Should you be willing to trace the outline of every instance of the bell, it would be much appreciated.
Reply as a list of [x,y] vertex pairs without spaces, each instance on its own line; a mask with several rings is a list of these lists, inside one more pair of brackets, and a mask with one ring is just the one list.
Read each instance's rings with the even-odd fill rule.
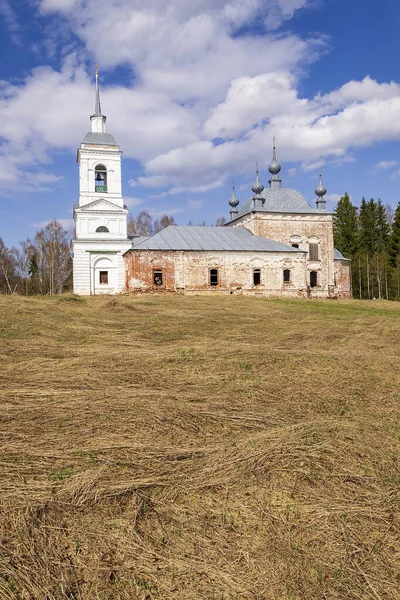
[[96,180],[98,182],[99,182],[103,180],[102,176],[99,171],[98,173],[97,171]]

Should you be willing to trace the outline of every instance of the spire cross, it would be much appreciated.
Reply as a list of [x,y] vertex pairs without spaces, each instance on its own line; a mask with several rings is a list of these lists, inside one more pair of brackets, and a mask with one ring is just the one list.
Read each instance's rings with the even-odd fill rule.
[[99,79],[98,77],[99,73],[98,64],[96,64],[96,95],[95,110],[95,114],[96,114],[100,115],[101,113],[100,94],[99,87]]
[[258,163],[257,161],[256,164],[256,174],[258,180],[259,171],[258,164]]

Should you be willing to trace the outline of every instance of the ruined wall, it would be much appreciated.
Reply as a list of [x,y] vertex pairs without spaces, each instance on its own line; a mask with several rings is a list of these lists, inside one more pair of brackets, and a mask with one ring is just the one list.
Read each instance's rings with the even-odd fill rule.
[[269,238],[285,244],[299,244],[299,248],[308,252],[310,243],[318,244],[318,260],[307,260],[308,284],[310,283],[310,272],[315,271],[318,275],[318,285],[312,289],[312,295],[325,297],[334,294],[334,250],[332,216],[325,214],[299,214],[277,213],[263,213],[259,212],[246,215],[236,220],[232,226],[243,226],[250,230],[253,234]]
[[[126,282],[127,291],[169,291],[189,293],[209,292],[242,293],[256,293],[271,296],[302,296],[307,294],[306,267],[305,255],[301,252],[288,256],[283,253],[254,252],[154,251],[134,249],[125,254]],[[163,269],[163,286],[155,286],[154,281],[154,269]],[[210,269],[218,269],[218,286],[210,286]],[[253,269],[260,269],[261,281],[260,285],[253,285]],[[290,269],[290,282],[283,282],[283,269]]]
[[351,261],[347,260],[335,260],[335,290],[338,297],[343,298],[352,298],[351,281]]

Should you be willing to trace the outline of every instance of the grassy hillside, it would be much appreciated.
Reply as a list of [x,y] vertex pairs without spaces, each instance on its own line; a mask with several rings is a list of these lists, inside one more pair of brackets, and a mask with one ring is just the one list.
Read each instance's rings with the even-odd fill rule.
[[111,298],[0,298],[1,505],[0,598],[28,600],[198,600],[291,600],[400,599],[400,527],[399,504],[400,464],[400,304],[379,302],[285,301],[239,297],[143,297]]

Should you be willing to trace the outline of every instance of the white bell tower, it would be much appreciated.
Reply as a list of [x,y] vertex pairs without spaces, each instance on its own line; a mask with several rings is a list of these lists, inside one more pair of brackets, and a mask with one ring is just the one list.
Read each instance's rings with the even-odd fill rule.
[[125,206],[122,195],[121,172],[121,152],[113,136],[105,131],[106,116],[101,113],[98,71],[96,66],[96,90],[95,111],[91,116],[91,131],[87,133],[77,152],[77,161],[79,165],[79,202],[74,207],[74,218],[76,225],[76,237],[73,243],[73,268],[74,292],[81,295],[102,294],[114,294],[123,291],[125,284],[123,253],[132,246],[127,237],[127,219],[128,211]]

